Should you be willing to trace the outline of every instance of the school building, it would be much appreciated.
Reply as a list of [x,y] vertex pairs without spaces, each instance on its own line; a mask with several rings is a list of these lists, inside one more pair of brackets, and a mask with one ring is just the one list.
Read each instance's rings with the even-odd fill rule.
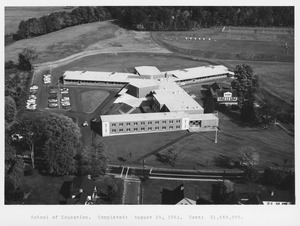
[[109,136],[131,134],[161,132],[182,130],[197,131],[213,131],[217,129],[219,122],[218,117],[214,114],[204,114],[204,109],[183,89],[179,86],[188,83],[193,83],[207,79],[225,77],[231,76],[233,74],[225,67],[221,65],[215,66],[208,66],[162,72],[155,67],[151,66],[134,67],[134,73],[102,72],[80,71],[66,71],[64,74],[64,83],[71,85],[124,85],[122,91],[119,92],[120,99],[128,100],[131,98],[136,103],[146,96],[152,100],[151,108],[153,112],[149,113],[106,115],[100,115],[103,137]]

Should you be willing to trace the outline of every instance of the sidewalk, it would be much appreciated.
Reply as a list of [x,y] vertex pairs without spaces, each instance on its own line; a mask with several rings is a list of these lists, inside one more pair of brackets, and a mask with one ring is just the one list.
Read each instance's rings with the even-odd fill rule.
[[132,204],[140,204],[140,180],[131,178],[127,178],[125,179],[124,180],[124,186],[122,202],[123,205]]

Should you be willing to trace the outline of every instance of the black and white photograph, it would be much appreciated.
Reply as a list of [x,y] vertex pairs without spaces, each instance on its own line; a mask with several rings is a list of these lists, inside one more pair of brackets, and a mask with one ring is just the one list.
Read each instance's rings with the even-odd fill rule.
[[252,5],[206,2],[179,2],[129,3],[70,1],[53,2],[49,1],[14,2],[5,1],[2,7],[3,17],[3,103],[3,166],[2,193],[3,225],[78,225],[253,225],[295,225],[299,223],[296,179],[297,149],[295,131],[297,127],[296,100],[296,40],[297,35],[296,18],[297,7],[294,1]]

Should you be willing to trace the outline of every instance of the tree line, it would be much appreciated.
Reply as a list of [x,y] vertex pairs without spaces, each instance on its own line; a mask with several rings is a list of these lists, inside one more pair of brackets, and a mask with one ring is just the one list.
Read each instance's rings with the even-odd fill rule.
[[18,40],[43,35],[69,27],[78,25],[83,24],[106,20],[111,18],[110,13],[106,8],[102,7],[78,7],[70,12],[63,11],[61,12],[55,12],[45,16],[38,18],[31,18],[27,20],[20,22],[17,33],[13,35],[13,40]]
[[110,19],[116,19],[120,25],[129,29],[155,31],[159,30],[164,31],[172,31],[191,30],[201,28],[206,28],[214,26],[261,26],[268,27],[272,26],[281,27],[294,27],[294,7],[201,7],[195,7],[191,6],[187,7],[162,6],[144,7],[146,6],[128,7],[115,6],[111,7],[93,7],[87,6],[76,8],[70,12],[55,12],[40,18],[32,18],[20,22],[17,33],[13,35],[13,39],[16,40],[38,36],[46,34],[69,27],[82,24],[95,22]]
[[235,7],[108,7],[111,13],[112,17],[117,19],[123,25],[132,29],[143,30],[167,30],[171,31],[178,30],[189,30],[202,27],[206,28],[214,26],[267,26],[265,27],[274,26],[286,26],[290,27],[294,26],[294,7],[240,7]]

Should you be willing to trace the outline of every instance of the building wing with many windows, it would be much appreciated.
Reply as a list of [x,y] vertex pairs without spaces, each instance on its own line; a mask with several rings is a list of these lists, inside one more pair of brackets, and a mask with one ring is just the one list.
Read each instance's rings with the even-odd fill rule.
[[[204,109],[183,89],[179,85],[187,83],[193,83],[207,79],[226,77],[234,74],[222,65],[212,66],[206,66],[177,70],[162,72],[154,66],[142,66],[134,68],[135,73],[102,72],[78,71],[66,71],[64,75],[64,84],[105,85],[124,85],[123,90],[118,94],[122,97],[118,100],[129,100],[132,98],[131,103],[142,103],[141,98],[149,97],[153,99],[150,107],[152,112],[146,113],[130,114],[108,115],[101,115],[100,118],[102,129],[102,136],[106,136],[130,134],[160,132],[181,130],[200,131],[210,131],[214,130],[218,127],[219,119],[215,114],[204,114]],[[126,104],[130,105],[130,101]]]

